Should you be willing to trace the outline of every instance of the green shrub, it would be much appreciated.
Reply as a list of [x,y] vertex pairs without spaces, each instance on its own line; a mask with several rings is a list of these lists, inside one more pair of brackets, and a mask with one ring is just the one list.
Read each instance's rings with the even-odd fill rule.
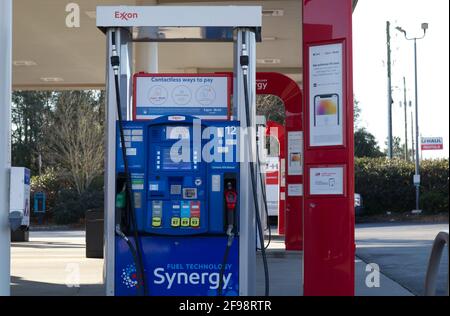
[[56,224],[68,224],[77,223],[82,218],[84,218],[85,212],[90,209],[103,209],[103,191],[86,191],[80,195],[75,190],[69,189],[64,189],[59,191],[57,197],[55,206],[53,210],[53,218]]
[[[415,188],[412,181],[414,173],[414,164],[400,159],[372,158],[355,158],[355,192],[360,193],[363,198],[364,207],[367,214],[383,213],[387,211],[396,212],[403,212],[411,210],[415,208]],[[449,167],[449,159],[442,159],[440,160],[425,160],[421,162],[420,174],[421,176],[421,189],[420,208],[427,212],[443,212],[448,211]]]
[[[46,196],[46,210],[50,212],[55,205],[58,191],[64,188],[69,188],[70,186],[67,180],[62,177],[53,169],[47,169],[42,175],[32,176],[31,181],[31,200],[35,192],[44,192]],[[32,216],[35,214],[32,212]]]

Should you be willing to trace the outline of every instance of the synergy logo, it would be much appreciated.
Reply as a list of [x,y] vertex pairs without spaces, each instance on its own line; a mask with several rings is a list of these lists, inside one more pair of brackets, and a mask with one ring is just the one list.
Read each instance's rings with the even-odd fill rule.
[[[207,285],[212,290],[218,289],[219,285],[220,275],[218,272],[192,272],[188,273],[184,272],[166,272],[164,268],[160,267],[155,269],[154,270],[154,276],[155,278],[154,283],[159,285],[166,284],[166,289],[171,289],[173,285]],[[227,289],[233,274],[234,273],[228,272],[230,273],[224,273],[223,280],[223,288]]]
[[125,12],[115,11],[114,16],[117,20],[118,19],[126,21],[133,19],[137,19],[138,17],[138,13]]
[[132,288],[137,287],[138,284],[135,265],[131,264],[129,264],[123,269],[122,270],[121,276],[123,284],[128,288]]

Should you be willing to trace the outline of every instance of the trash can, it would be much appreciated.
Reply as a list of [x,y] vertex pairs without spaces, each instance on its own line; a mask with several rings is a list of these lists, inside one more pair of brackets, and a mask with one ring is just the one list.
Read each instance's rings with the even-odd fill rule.
[[85,217],[86,245],[86,258],[103,258],[104,231],[104,214],[103,210],[88,210]]
[[22,228],[22,227],[15,231],[11,231],[11,242],[28,242],[29,240],[29,228],[27,227]]

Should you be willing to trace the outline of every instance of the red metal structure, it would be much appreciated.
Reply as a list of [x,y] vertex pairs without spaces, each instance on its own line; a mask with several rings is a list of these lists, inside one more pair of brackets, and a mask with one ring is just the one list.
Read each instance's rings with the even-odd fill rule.
[[[289,145],[288,139],[290,134],[303,131],[302,114],[303,109],[302,104],[303,95],[300,88],[297,83],[288,77],[282,74],[274,72],[257,72],[256,76],[257,82],[257,94],[268,94],[277,96],[284,102],[286,116],[285,129],[285,147],[286,167],[285,165],[286,175],[286,185],[303,185],[303,175],[289,173],[288,158],[287,152]],[[286,187],[285,204],[285,216],[284,220],[285,226],[285,242],[286,250],[303,250],[303,225],[302,216],[303,196],[296,194],[290,195]]]
[[[304,295],[354,295],[354,167],[352,64],[352,0],[303,0],[303,54],[304,84],[305,160],[304,166],[305,180],[303,225],[304,229]],[[318,48],[328,44],[338,44],[342,58],[339,62],[342,66],[342,77],[337,79],[342,81],[340,93],[332,94],[340,97],[340,106],[342,121],[338,122],[342,129],[341,137],[342,142],[334,146],[312,144],[312,131],[317,128],[315,118],[317,113],[314,106],[317,95],[310,95],[321,82],[317,79],[310,80],[319,66],[309,60],[317,57]],[[337,183],[342,179],[342,193],[334,194],[317,194],[315,178],[321,175],[317,170],[325,170],[331,168],[342,170],[342,177],[337,177]]]
[[278,206],[278,235],[285,235],[285,211],[286,183],[285,175],[286,171],[285,167],[286,161],[285,134],[285,126],[273,121],[268,120],[266,126],[266,137],[274,137],[278,140],[279,149],[278,170],[275,172],[266,172],[266,185],[276,185],[279,187]]

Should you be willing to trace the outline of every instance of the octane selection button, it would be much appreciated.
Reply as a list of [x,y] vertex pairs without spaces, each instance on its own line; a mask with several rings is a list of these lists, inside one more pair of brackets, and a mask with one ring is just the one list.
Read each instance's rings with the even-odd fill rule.
[[178,217],[172,217],[171,220],[171,226],[174,227],[179,227],[180,225],[180,218]]
[[196,217],[192,217],[190,220],[190,223],[192,227],[199,227],[199,221],[200,219]]
[[190,223],[190,222],[189,218],[181,218],[181,226],[184,227],[189,227]]
[[152,226],[155,227],[160,227],[161,225],[161,218],[159,217],[153,217],[152,220]]

